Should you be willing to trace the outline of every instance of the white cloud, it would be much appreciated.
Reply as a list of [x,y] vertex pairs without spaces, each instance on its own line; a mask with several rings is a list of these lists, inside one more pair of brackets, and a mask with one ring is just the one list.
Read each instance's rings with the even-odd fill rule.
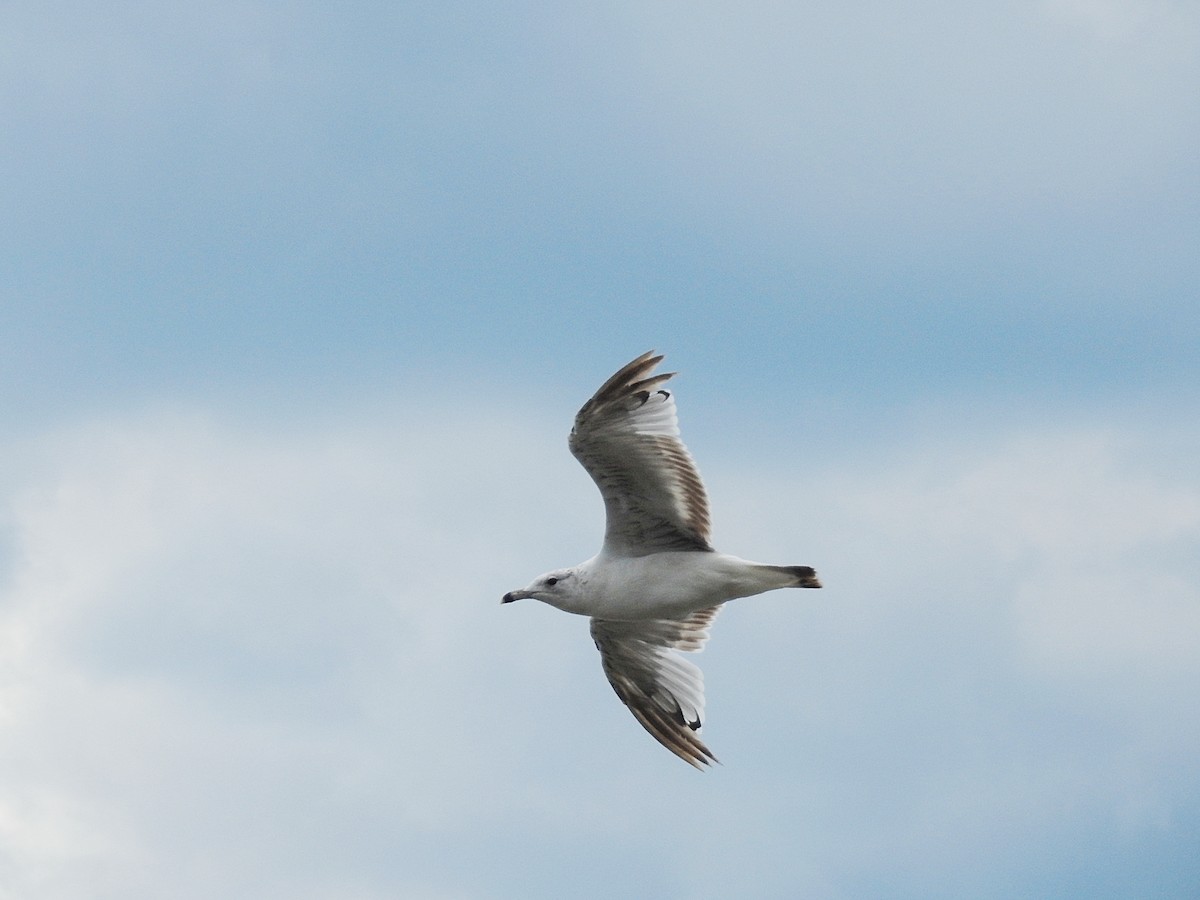
[[[90,858],[90,844],[120,843],[122,854],[170,860],[185,871],[231,835],[270,842],[274,815],[300,815],[305,804],[289,778],[329,792],[317,803],[360,791],[403,794],[402,818],[437,823],[477,798],[473,777],[447,783],[452,758],[472,755],[473,725],[462,713],[486,691],[485,679],[503,679],[483,623],[518,573],[503,566],[514,534],[497,527],[498,510],[520,508],[517,486],[499,475],[529,449],[501,422],[438,426],[436,414],[421,414],[385,428],[367,424],[270,435],[220,427],[202,419],[173,417],[83,427],[42,440],[23,471],[10,466],[11,568],[5,583],[2,649],[8,671],[2,702],[6,720],[4,818],[12,833],[5,852],[23,896],[37,896],[36,847],[65,845]],[[361,777],[382,779],[368,791]],[[196,896],[211,895],[201,877]]]
[[[870,615],[887,616],[914,603],[942,612],[946,603],[960,610],[978,609],[1005,616],[1023,661],[1047,677],[1094,674],[1151,677],[1166,670],[1186,679],[1200,674],[1200,569],[1191,552],[1200,540],[1200,482],[1176,461],[1195,448],[1196,437],[1167,431],[1151,435],[1111,429],[1065,428],[1026,434],[996,434],[994,442],[965,441],[952,433],[906,449],[889,448],[890,458],[856,459],[851,470],[812,475],[797,493],[805,499],[783,535],[802,533],[820,542],[811,554],[830,559],[860,598],[870,597]],[[774,487],[741,484],[740,502],[766,506]],[[735,521],[755,522],[752,511],[739,509]]]
[[[820,798],[824,773],[838,785],[826,803],[873,811],[857,823],[860,837],[841,848],[847,871],[878,872],[937,893],[977,866],[1033,870],[1051,866],[1046,847],[1076,853],[1088,827],[1121,835],[1168,833],[1195,814],[1200,705],[1192,687],[1200,680],[1200,479],[1176,461],[1194,452],[1197,436],[1064,427],[984,438],[953,432],[908,437],[824,472],[799,472],[783,491],[775,471],[752,476],[709,469],[709,481],[720,485],[716,520],[736,552],[758,544],[759,557],[816,564],[827,587],[816,599],[770,595],[725,616],[709,653],[722,667],[705,666],[722,702],[710,699],[711,743],[720,753],[725,726],[750,729],[756,755],[763,743],[785,747]],[[730,697],[722,651],[734,615],[755,619],[754,632],[733,653],[751,653],[759,687],[743,681]]]
[[1161,0],[1047,0],[1044,5],[1048,16],[1078,26],[1096,40],[1106,44],[1122,44],[1143,39],[1163,41],[1161,49],[1166,50],[1175,42],[1187,42],[1189,32],[1180,30],[1178,26],[1186,23],[1195,24],[1193,13],[1187,5]]
[[[1176,436],[1060,428],[982,442],[918,434],[829,470],[751,471],[744,460],[701,459],[714,492],[718,539],[729,551],[773,561],[816,564],[828,587],[738,602],[723,615],[703,662],[710,686],[708,740],[727,765],[702,779],[642,735],[604,682],[582,622],[537,605],[500,608],[499,595],[539,570],[585,557],[599,536],[600,503],[554,429],[526,410],[478,421],[452,406],[380,409],[287,427],[255,428],[201,417],[153,416],[70,428],[8,447],[4,492],[8,540],[0,626],[4,678],[0,696],[0,890],[31,899],[90,896],[555,896],[585,869],[605,884],[683,885],[693,897],[729,892],[750,866],[766,892],[802,887],[854,897],[853,879],[888,879],[912,888],[970,880],[982,855],[993,871],[1018,871],[1049,840],[1081,853],[1096,829],[1138,835],[1177,828],[1197,781],[1198,576],[1192,550],[1200,531],[1200,488]],[[719,818],[739,823],[740,841],[709,833]],[[596,846],[623,861],[620,874],[595,859]],[[681,795],[707,812],[680,822]]]
[[626,4],[623,21],[639,96],[677,170],[706,186],[693,202],[720,204],[727,215],[745,213],[745,226],[794,245],[798,224],[806,242],[863,241],[876,254],[894,242],[909,254],[917,237],[937,235],[929,252],[941,256],[964,233],[997,235],[1018,222],[1042,223],[1048,215],[1082,223],[1146,190],[1175,192],[1195,185],[1187,164],[1196,141],[1194,95],[1185,87],[1196,80],[1200,19],[1191,5],[1142,2],[1024,4],[984,7],[950,7],[943,4],[754,4],[707,3]]

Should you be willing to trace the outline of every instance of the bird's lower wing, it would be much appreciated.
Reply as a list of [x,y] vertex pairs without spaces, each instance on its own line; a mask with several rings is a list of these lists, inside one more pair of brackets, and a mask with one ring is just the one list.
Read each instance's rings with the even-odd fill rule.
[[696,734],[702,723],[704,708],[703,674],[699,668],[679,655],[675,650],[695,651],[701,649],[708,636],[708,628],[720,607],[711,607],[697,612],[682,620],[657,620],[623,621],[592,618],[591,634],[600,653],[604,672],[617,695],[648,732],[666,748],[690,764],[701,769],[717,760]]

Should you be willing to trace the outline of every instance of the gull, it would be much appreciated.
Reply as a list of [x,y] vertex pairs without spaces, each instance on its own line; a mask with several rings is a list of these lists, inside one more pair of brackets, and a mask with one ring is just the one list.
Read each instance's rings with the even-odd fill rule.
[[674,651],[701,651],[720,607],[727,601],[782,588],[820,588],[820,583],[812,567],[766,565],[718,552],[710,543],[710,517],[706,491],[692,457],[680,439],[674,395],[661,386],[676,373],[653,374],[663,357],[650,350],[616,372],[577,413],[568,446],[599,488],[606,510],[606,530],[601,552],[579,565],[546,572],[526,587],[505,593],[502,604],[531,597],[567,612],[590,617],[590,630],[610,686],[642,726],[667,749],[699,770],[718,761],[698,736],[704,711],[703,677],[699,668]]

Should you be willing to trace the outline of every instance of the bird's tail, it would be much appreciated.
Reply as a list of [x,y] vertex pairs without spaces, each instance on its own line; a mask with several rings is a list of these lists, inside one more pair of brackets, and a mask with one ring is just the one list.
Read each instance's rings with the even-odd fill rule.
[[766,566],[771,570],[791,576],[793,582],[783,585],[785,587],[810,588],[818,588],[822,587],[814,568],[807,566]]

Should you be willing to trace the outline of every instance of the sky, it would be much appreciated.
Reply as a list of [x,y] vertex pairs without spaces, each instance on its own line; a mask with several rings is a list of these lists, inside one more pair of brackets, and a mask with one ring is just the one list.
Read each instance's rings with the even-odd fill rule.
[[[127,3],[113,8],[68,1],[7,4],[0,39],[0,647],[0,899],[280,897],[319,900],[605,897],[1195,897],[1200,891],[1200,325],[1200,10],[1175,0],[1043,0],[997,4],[768,3]],[[723,764],[698,774],[646,736],[606,684],[584,620],[533,602],[500,606],[502,593],[596,553],[604,526],[598,493],[565,448],[572,414],[613,370],[651,347],[668,354],[684,437],[709,485],[716,545],[742,557],[817,568],[822,592],[777,592],[729,604],[703,654],[708,717],[701,735]]]

